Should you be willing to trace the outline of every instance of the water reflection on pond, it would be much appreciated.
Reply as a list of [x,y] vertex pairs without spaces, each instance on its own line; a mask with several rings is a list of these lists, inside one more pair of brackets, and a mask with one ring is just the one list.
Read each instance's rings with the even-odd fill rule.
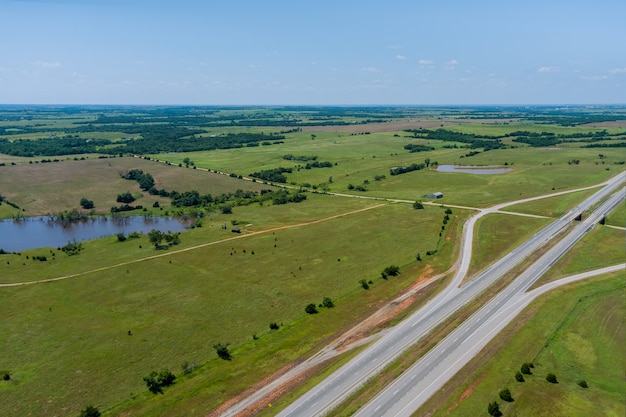
[[74,222],[62,222],[46,216],[14,220],[0,220],[0,248],[8,252],[18,252],[24,250],[45,247],[51,247],[56,248],[74,241],[78,242],[123,233],[127,234],[132,232],[147,233],[154,229],[164,232],[177,232],[185,230],[186,223],[174,218],[170,218],[135,216],[109,218],[103,217]]
[[471,166],[449,165],[440,165],[437,167],[437,171],[442,172],[456,172],[476,174],[499,174],[513,171],[513,169],[511,168],[495,166]]

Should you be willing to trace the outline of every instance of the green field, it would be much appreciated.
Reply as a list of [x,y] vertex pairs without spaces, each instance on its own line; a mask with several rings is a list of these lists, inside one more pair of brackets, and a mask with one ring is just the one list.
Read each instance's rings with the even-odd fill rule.
[[[623,378],[625,339],[623,322],[626,302],[623,289],[625,281],[622,273],[611,277],[598,278],[553,291],[537,300],[520,315],[519,321],[510,325],[462,371],[463,378],[443,389],[445,398],[438,395],[429,401],[417,415],[422,415],[432,409],[434,416],[454,416],[487,415],[487,404],[497,400],[504,415],[527,416],[622,416],[626,411],[623,395],[626,386]],[[523,362],[533,362],[532,375],[525,375],[525,382],[517,382],[514,377]],[[504,387],[509,389],[515,402],[505,403],[497,395]],[[545,378],[548,372],[557,375],[558,384],[549,384]],[[584,379],[590,388],[584,389],[576,384]]]
[[[265,377],[311,354],[420,280],[447,271],[456,261],[462,225],[476,211],[453,208],[450,221],[441,229],[446,205],[484,207],[598,184],[624,170],[622,147],[582,148],[587,142],[568,142],[559,147],[535,148],[503,138],[511,147],[483,151],[467,144],[411,137],[404,129],[445,129],[477,135],[505,135],[517,130],[565,135],[602,131],[602,127],[574,126],[524,121],[525,112],[490,110],[387,108],[277,109],[253,108],[196,108],[190,113],[179,109],[113,108],[69,115],[58,109],[13,111],[0,121],[0,141],[21,139],[56,138],[50,146],[61,151],[65,135],[74,135],[86,144],[95,139],[114,140],[96,153],[22,156],[0,154],[0,195],[20,208],[0,203],[0,219],[51,214],[78,209],[81,197],[95,201],[95,214],[109,214],[118,194],[130,191],[144,207],[129,214],[201,216],[201,227],[182,232],[180,245],[157,251],[145,235],[121,242],[114,236],[84,242],[81,254],[71,257],[54,248],[37,248],[0,256],[0,285],[63,278],[56,282],[0,288],[0,374],[8,373],[12,379],[0,382],[1,416],[77,415],[86,404],[96,405],[105,416],[203,416]],[[609,345],[603,352],[585,331],[598,323],[571,318],[583,290],[590,295],[583,304],[614,329],[614,336],[623,336],[623,296],[614,291],[623,281],[598,279],[595,287],[580,283],[571,293],[561,290],[530,308],[537,317],[553,317],[556,321],[531,321],[505,349],[524,349],[514,357],[535,358],[537,372],[553,370],[562,382],[552,394],[561,410],[570,411],[580,401],[586,411],[591,398],[607,413],[624,409],[614,406],[614,391],[625,388],[610,371],[605,380],[606,358],[625,346],[607,330],[598,340]],[[542,215],[545,219],[497,213],[483,218],[478,225],[470,273],[478,272],[596,190],[585,190],[509,207],[506,211]],[[293,194],[302,187],[307,198],[303,202],[274,205],[271,200],[243,206],[232,200],[232,214],[224,214],[215,206],[173,208],[171,199],[141,191],[137,182],[123,179],[119,174],[135,168],[153,175],[158,189],[198,192],[215,196],[240,189],[258,192],[279,187],[243,178],[254,172],[280,167],[291,168],[285,185]],[[548,274],[546,280],[623,261],[623,231],[599,226]],[[481,395],[481,388],[455,408],[453,395],[437,414],[482,415],[504,379],[483,369],[477,378],[489,388]],[[489,175],[438,172],[430,168],[392,176],[389,168],[421,163],[428,159],[430,164],[509,165],[513,172]],[[201,144],[246,133],[267,135],[260,144],[236,143],[227,149],[181,152],[177,147],[194,138]],[[595,352],[595,369],[552,344],[562,329],[584,321],[567,343]],[[160,396],[149,393],[142,377],[166,367],[177,375],[177,382]],[[168,150],[138,155],[107,153],[107,147],[143,141],[142,134]],[[505,414],[525,415],[531,397],[541,394],[541,376],[537,376]],[[590,384],[586,397],[572,396],[569,379],[585,376]],[[331,297],[336,306],[311,316],[303,310],[308,303],[321,304],[323,297]],[[437,190],[445,197],[419,211],[410,204]],[[331,167],[305,169],[306,161],[285,159],[286,154],[331,163]],[[626,213],[623,204],[608,217],[607,224],[623,226]],[[213,347],[218,343],[227,344],[234,360],[219,360]],[[380,272],[389,265],[400,266],[401,275],[384,280]],[[407,144],[431,145],[435,150],[413,153],[403,148]],[[620,127],[611,127],[609,144],[619,142]],[[181,366],[186,360],[196,367],[184,376]],[[518,361],[498,366],[514,370]],[[600,316],[603,308],[616,314]],[[46,254],[46,262],[32,260]],[[371,282],[367,291],[360,281]],[[269,330],[274,321],[280,329]],[[360,185],[365,191],[348,189]],[[236,226],[241,235],[228,230]],[[550,339],[549,349],[540,349]]]

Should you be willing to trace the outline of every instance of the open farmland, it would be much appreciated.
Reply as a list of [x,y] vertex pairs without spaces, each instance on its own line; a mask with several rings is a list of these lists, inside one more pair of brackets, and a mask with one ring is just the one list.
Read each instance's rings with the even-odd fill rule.
[[[621,126],[607,126],[600,142],[593,139],[605,126],[568,126],[554,122],[535,123],[526,113],[492,111],[397,108],[270,109],[258,108],[198,108],[193,112],[177,109],[93,109],[72,117],[59,112],[26,111],[0,123],[0,141],[14,155],[0,154],[0,219],[77,210],[82,197],[94,200],[94,214],[107,215],[120,193],[131,192],[143,208],[129,214],[176,215],[197,219],[200,227],[182,232],[179,245],[156,248],[146,235],[120,241],[114,236],[84,242],[81,253],[71,257],[54,248],[37,248],[0,256],[0,284],[15,284],[62,278],[56,282],[0,287],[0,335],[0,370],[12,378],[0,383],[2,416],[77,415],[86,404],[96,404],[105,416],[204,416],[279,369],[301,361],[415,284],[449,270],[455,264],[461,227],[474,210],[500,203],[596,185],[624,170]],[[508,207],[508,211],[549,217],[543,219],[499,213],[482,218],[476,231],[472,274],[482,270],[550,221],[592,194],[591,189]],[[550,273],[551,278],[623,261],[622,230],[603,228],[595,231]],[[256,196],[264,189],[306,196],[302,201],[265,200],[248,204],[239,196],[213,204],[198,203],[174,206],[172,197],[143,191],[137,181],[122,178],[119,174],[138,169],[153,176],[157,190],[219,195],[251,190]],[[160,395],[149,393],[143,380],[152,370],[170,369],[178,379]],[[435,169],[442,164],[510,167],[512,172],[490,175],[439,172]],[[515,141],[514,131],[561,134],[559,146],[539,147]],[[437,190],[445,196],[417,210],[412,203]],[[432,139],[439,129],[466,134],[455,141]],[[225,344],[232,355],[230,362],[217,358],[216,345]],[[262,178],[283,167],[284,182]],[[606,222],[619,225],[624,216],[622,206]],[[425,164],[403,174],[392,174],[391,168]],[[399,267],[399,276],[380,275],[390,264]],[[18,140],[33,141],[50,139],[43,148]],[[428,288],[430,295],[444,286],[442,280]],[[319,314],[306,314],[306,305],[318,306]],[[322,307],[324,296],[333,300],[334,308]],[[616,147],[585,148],[596,142]],[[72,153],[63,155],[64,144],[72,144]],[[504,144],[492,149],[481,140]],[[396,322],[390,316],[380,326]]]

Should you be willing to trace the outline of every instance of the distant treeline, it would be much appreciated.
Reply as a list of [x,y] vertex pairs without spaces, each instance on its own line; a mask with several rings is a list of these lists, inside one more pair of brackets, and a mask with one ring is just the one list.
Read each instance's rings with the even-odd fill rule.
[[447,142],[456,142],[465,143],[469,145],[468,147],[474,149],[479,148],[483,148],[485,151],[493,149],[506,148],[507,146],[500,141],[499,137],[483,135],[470,134],[452,131],[446,129],[428,130],[424,129],[420,130],[414,129],[407,129],[406,132],[412,133],[414,137],[430,140],[437,140]]
[[255,133],[232,133],[211,137],[194,136],[205,131],[173,126],[149,126],[126,129],[126,133],[140,133],[142,137],[138,139],[115,142],[105,139],[86,139],[74,136],[56,137],[33,140],[21,139],[10,141],[6,139],[0,139],[0,153],[25,157],[80,154],[84,153],[121,154],[143,154],[167,152],[185,152],[235,148],[258,145],[261,141],[266,146],[284,139],[283,135]]

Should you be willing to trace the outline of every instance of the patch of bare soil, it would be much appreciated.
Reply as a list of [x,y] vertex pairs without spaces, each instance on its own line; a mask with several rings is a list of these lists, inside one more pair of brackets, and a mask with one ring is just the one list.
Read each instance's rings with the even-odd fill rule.
[[580,125],[581,127],[598,128],[626,128],[626,120],[620,120],[618,121],[610,121],[595,123],[586,124]]

